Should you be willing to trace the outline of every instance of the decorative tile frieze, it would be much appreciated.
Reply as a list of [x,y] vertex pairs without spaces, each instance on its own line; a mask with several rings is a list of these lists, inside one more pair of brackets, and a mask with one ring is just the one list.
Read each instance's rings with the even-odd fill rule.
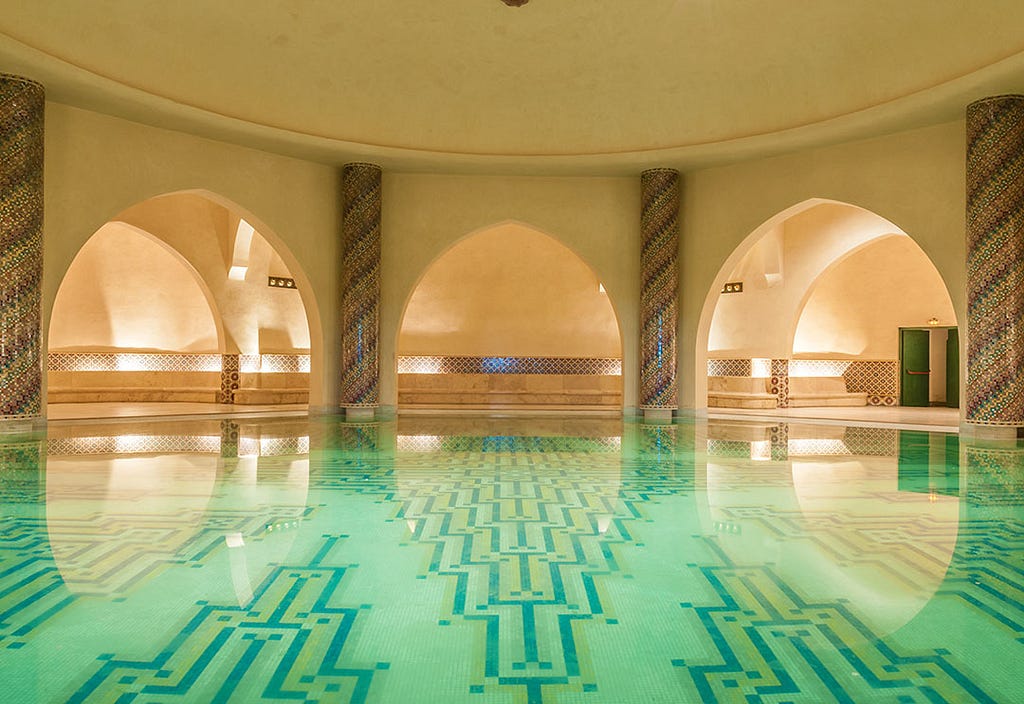
[[863,392],[868,394],[868,404],[880,406],[896,406],[899,402],[899,360],[851,360],[843,376],[848,392]]
[[183,372],[222,372],[222,355],[218,354],[137,353],[49,353],[48,358],[48,371],[160,371]]
[[461,356],[399,356],[397,362],[397,370],[399,374],[549,374],[572,375],[607,375],[618,376],[622,374],[622,359],[612,358],[513,357],[509,356],[483,357]]
[[707,370],[708,376],[719,376],[748,377],[752,376],[752,359],[707,359]]

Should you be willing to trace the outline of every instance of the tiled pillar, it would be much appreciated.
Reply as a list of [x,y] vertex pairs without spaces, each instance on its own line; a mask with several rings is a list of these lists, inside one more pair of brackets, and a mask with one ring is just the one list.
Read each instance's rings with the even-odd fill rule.
[[348,418],[361,419],[372,417],[379,403],[379,352],[378,343],[381,241],[381,196],[382,174],[380,167],[371,164],[354,163],[344,166],[342,177],[343,200],[342,325],[341,376],[341,404]]
[[0,73],[0,421],[32,420],[42,417],[41,318],[41,288],[43,257],[43,167],[44,91],[43,86],[23,78]]
[[1024,95],[1008,95],[989,98],[972,103],[967,109],[967,153],[966,166],[967,200],[966,221],[967,243],[967,352],[966,419],[970,424],[1024,427],[1024,296]]
[[642,239],[640,320],[641,324],[640,355],[640,406],[646,419],[670,420],[672,410],[678,408],[676,374],[676,339],[678,292],[677,257],[678,245],[679,173],[670,169],[651,169],[643,172],[641,177],[642,197],[641,228]]
[[777,396],[777,408],[787,408],[789,396],[789,359],[771,359],[771,376],[770,380],[771,392]]
[[240,382],[240,354],[225,354],[221,356],[221,384],[218,396],[218,402],[222,404],[234,404],[235,391],[239,388]]

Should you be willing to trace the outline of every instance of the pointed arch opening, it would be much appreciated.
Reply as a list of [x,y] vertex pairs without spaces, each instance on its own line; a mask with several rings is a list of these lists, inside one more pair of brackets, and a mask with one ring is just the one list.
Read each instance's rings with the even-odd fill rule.
[[[698,334],[697,405],[712,408],[768,409],[809,406],[920,405],[959,405],[959,342],[955,312],[945,282],[925,252],[903,229],[880,215],[851,204],[813,198],[772,217],[743,241],[722,267],[706,299]],[[923,361],[911,371],[920,378],[908,379],[901,361],[908,330],[918,330],[924,341]],[[904,397],[904,390],[918,385],[914,403]]]
[[407,300],[397,336],[398,407],[605,409],[619,412],[622,406],[622,344],[618,318],[608,295],[593,269],[578,255],[555,238],[526,224],[510,221],[492,225],[465,236],[436,258],[425,270]]
[[179,401],[241,405],[308,404],[312,342],[319,339],[318,315],[304,275],[278,237],[250,214],[216,194],[196,190],[155,196],[129,207],[101,226],[86,242],[69,265],[56,295],[48,326],[48,400],[52,403],[94,402]]

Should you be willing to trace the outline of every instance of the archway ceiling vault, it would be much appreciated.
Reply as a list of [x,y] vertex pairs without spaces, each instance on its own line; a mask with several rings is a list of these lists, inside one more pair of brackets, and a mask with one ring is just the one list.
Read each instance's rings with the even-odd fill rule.
[[52,100],[154,124],[329,163],[370,158],[391,169],[548,173],[631,173],[652,163],[688,168],[958,119],[968,101],[988,94],[1024,90],[1024,4],[1017,0],[986,0],[983,8],[957,0],[750,2],[742,0],[537,0],[517,9],[496,0],[296,2],[235,3],[200,0],[97,0],[85,4],[54,0],[14,0],[0,13],[0,69],[43,81]]

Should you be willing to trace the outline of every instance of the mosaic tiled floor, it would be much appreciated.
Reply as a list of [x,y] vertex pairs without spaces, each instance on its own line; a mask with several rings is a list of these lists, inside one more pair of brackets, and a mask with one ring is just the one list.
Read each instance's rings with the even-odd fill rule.
[[609,420],[545,421],[406,420],[382,425],[256,420],[83,427],[83,438],[63,426],[50,438],[0,439],[0,700],[8,702],[393,702],[537,703],[728,702],[1019,702],[1024,694],[1024,447],[963,446],[954,434],[730,421],[649,427]]

